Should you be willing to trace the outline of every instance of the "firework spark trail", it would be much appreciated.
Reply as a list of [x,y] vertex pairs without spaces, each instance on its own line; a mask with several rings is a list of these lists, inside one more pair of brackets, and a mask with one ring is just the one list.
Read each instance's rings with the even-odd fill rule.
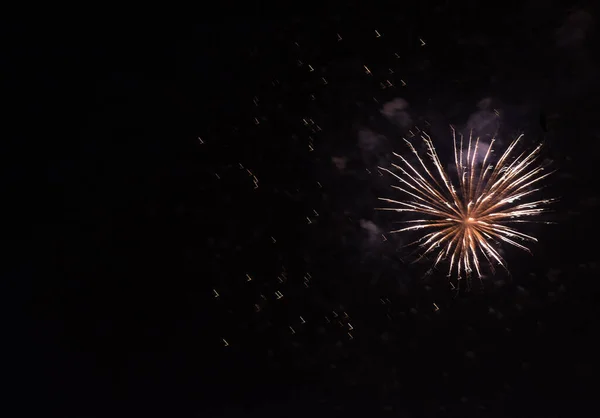
[[455,266],[459,280],[463,272],[469,278],[473,269],[481,277],[480,255],[490,264],[492,271],[494,261],[506,269],[506,263],[492,243],[503,242],[529,252],[529,248],[516,241],[529,242],[538,240],[507,225],[513,223],[532,222],[521,218],[538,215],[544,211],[546,206],[556,199],[545,199],[516,204],[516,202],[540,190],[532,187],[552,173],[543,174],[544,168],[538,163],[541,144],[529,153],[523,152],[510,162],[512,153],[523,135],[514,140],[494,165],[487,163],[496,139],[492,139],[481,164],[476,163],[480,139],[470,136],[466,145],[462,134],[458,145],[454,128],[452,128],[454,151],[454,162],[457,170],[458,188],[457,190],[443,167],[430,137],[423,131],[421,137],[426,146],[427,152],[435,170],[429,168],[411,143],[404,139],[410,150],[416,157],[418,163],[416,167],[399,154],[394,153],[404,165],[391,164],[400,174],[382,167],[378,168],[396,177],[402,186],[391,186],[408,196],[408,200],[378,199],[396,206],[376,209],[427,215],[423,218],[403,222],[412,225],[390,232],[395,233],[419,230],[429,230],[421,238],[409,245],[417,244],[424,250],[418,260],[431,253],[437,252],[434,267],[441,261],[450,257],[449,278]]

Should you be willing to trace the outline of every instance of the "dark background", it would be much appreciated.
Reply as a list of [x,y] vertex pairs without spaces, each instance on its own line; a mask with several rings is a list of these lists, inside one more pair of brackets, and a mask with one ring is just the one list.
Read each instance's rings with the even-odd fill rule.
[[[596,13],[589,3],[567,8],[538,0],[511,7],[497,3],[459,7],[444,1],[398,10],[355,9],[353,17],[334,11],[326,18],[214,18],[210,23],[170,25],[138,24],[4,25],[2,59],[7,122],[13,127],[2,142],[6,242],[3,282],[8,416],[30,416],[31,412],[63,417],[142,416],[491,416],[573,416],[596,411],[598,359],[598,205],[597,180],[599,99]],[[488,123],[499,131],[502,145],[523,131],[529,144],[545,141],[544,155],[558,170],[543,193],[560,198],[549,217],[557,224],[531,227],[540,242],[532,247],[534,256],[505,249],[512,275],[500,272],[456,293],[441,271],[424,278],[427,264],[410,264],[401,237],[385,235],[393,226],[394,215],[375,211],[377,197],[391,194],[392,177],[380,175],[375,166],[391,164],[391,151],[405,152],[401,138],[417,125],[432,132],[442,158],[449,158],[449,125],[485,130]],[[380,113],[384,105],[400,97],[409,106],[389,119]]]

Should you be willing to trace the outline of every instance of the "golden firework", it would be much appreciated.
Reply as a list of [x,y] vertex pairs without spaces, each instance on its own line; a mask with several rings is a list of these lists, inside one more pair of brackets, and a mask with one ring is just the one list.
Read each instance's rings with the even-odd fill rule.
[[428,167],[410,142],[404,139],[410,149],[417,157],[419,170],[402,156],[394,153],[404,165],[391,164],[400,174],[385,168],[378,168],[393,175],[401,184],[392,187],[404,193],[408,200],[378,199],[393,204],[397,207],[377,209],[401,212],[409,212],[423,215],[422,219],[404,221],[413,225],[390,232],[394,233],[421,230],[431,231],[409,245],[418,244],[424,251],[418,259],[433,253],[435,257],[434,268],[441,260],[450,259],[449,278],[455,266],[459,280],[464,272],[468,278],[474,269],[481,278],[480,256],[484,257],[493,269],[493,261],[506,268],[506,264],[493,243],[504,242],[526,251],[531,251],[519,242],[538,241],[533,237],[521,232],[508,225],[521,222],[530,222],[526,218],[540,214],[553,199],[525,201],[540,189],[537,184],[552,173],[544,173],[544,168],[539,162],[541,144],[529,153],[524,152],[513,159],[511,155],[523,135],[514,140],[494,165],[488,163],[495,139],[492,139],[482,161],[478,162],[480,140],[469,135],[468,146],[461,135],[457,146],[456,131],[452,129],[454,148],[454,161],[456,168],[458,184],[456,189],[441,163],[430,137],[421,131],[421,135],[433,165],[432,170]]

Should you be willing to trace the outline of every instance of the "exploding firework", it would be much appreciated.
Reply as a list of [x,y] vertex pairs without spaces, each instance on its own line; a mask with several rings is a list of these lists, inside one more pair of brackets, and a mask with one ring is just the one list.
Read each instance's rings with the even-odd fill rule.
[[458,189],[453,183],[441,163],[431,139],[426,133],[420,133],[434,167],[429,169],[410,142],[404,139],[410,149],[416,156],[418,164],[413,165],[402,156],[394,153],[402,162],[404,166],[392,164],[399,174],[385,168],[379,168],[391,174],[400,182],[399,186],[391,186],[406,195],[406,200],[378,199],[392,204],[397,207],[377,209],[418,214],[420,219],[404,221],[412,225],[390,232],[395,233],[419,230],[430,231],[409,245],[418,245],[423,251],[418,260],[429,254],[435,255],[434,268],[443,260],[449,259],[449,278],[455,268],[459,280],[463,272],[468,279],[473,270],[481,277],[481,255],[488,262],[492,270],[495,262],[507,269],[506,263],[496,247],[497,243],[504,242],[531,253],[529,249],[518,241],[527,242],[538,241],[534,237],[520,232],[510,225],[531,221],[527,219],[542,213],[554,199],[524,201],[540,189],[538,183],[552,173],[544,173],[544,168],[539,162],[540,143],[531,153],[524,152],[513,159],[511,155],[522,135],[513,141],[495,164],[488,163],[494,140],[489,145],[482,162],[477,162],[480,140],[469,135],[468,145],[461,134],[459,145],[453,128],[454,160],[457,173]]

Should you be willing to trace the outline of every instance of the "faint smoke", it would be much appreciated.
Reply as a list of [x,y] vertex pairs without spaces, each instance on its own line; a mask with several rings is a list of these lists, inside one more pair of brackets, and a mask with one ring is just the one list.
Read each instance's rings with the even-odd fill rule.
[[409,114],[406,110],[408,107],[408,102],[401,98],[397,98],[393,100],[384,104],[382,108],[381,113],[389,120],[393,123],[403,128],[409,128],[412,124],[412,120]]
[[377,134],[372,131],[367,129],[364,129],[358,132],[358,143],[359,147],[365,151],[375,151],[380,144],[383,137]]
[[556,31],[556,45],[559,47],[576,47],[582,45],[593,26],[593,18],[591,14],[583,10],[574,10],[567,18],[561,27]]
[[490,140],[495,137],[498,132],[500,125],[500,114],[498,110],[492,108],[492,98],[484,98],[478,102],[477,106],[479,110],[469,116],[466,126],[463,132],[465,150],[468,146],[468,139],[471,134],[474,141],[479,136],[479,141],[475,158],[476,163],[481,163],[485,157],[490,145]]
[[342,171],[345,169],[347,162],[347,158],[343,157],[332,157],[332,161],[335,166],[341,171]]
[[361,219],[360,222],[360,227],[364,229],[368,232],[370,242],[374,242],[374,241],[378,240],[381,234],[381,231],[372,221],[368,220]]
[[479,102],[477,106],[480,110],[470,115],[466,125],[467,132],[472,132],[475,137],[479,136],[481,138],[487,137],[491,138],[495,136],[499,128],[500,117],[498,111],[492,108],[492,98],[484,98]]

